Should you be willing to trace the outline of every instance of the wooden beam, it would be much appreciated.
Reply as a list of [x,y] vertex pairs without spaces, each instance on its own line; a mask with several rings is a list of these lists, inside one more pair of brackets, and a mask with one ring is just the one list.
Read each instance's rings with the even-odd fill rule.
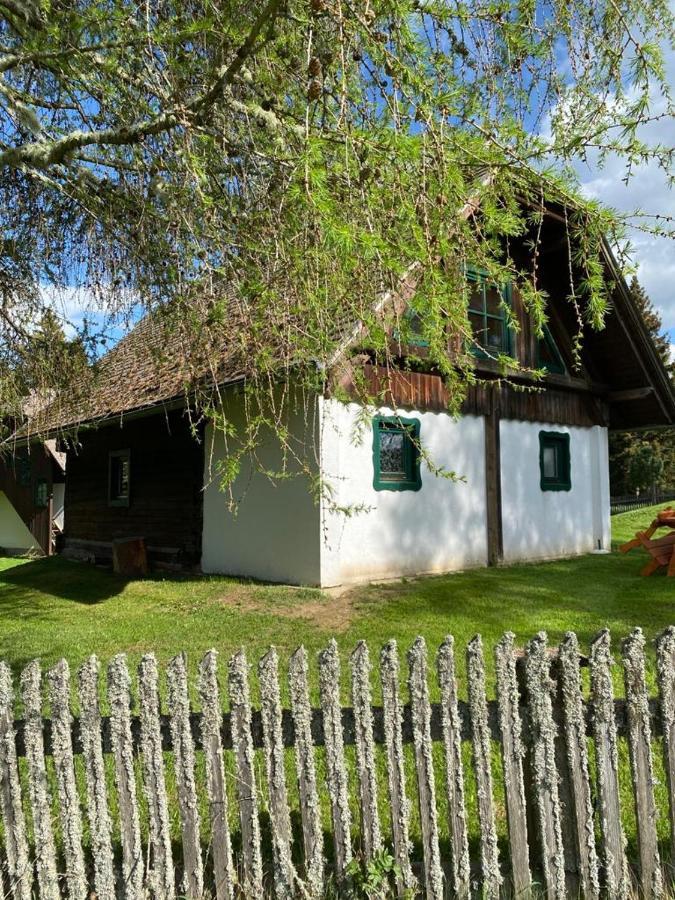
[[644,399],[654,393],[653,385],[642,387],[609,392],[607,397],[608,402],[613,403]]
[[501,389],[494,386],[491,391],[489,400],[490,410],[484,419],[485,427],[485,457],[487,536],[487,560],[489,566],[498,566],[503,559],[503,538],[502,515],[500,432],[500,405]]

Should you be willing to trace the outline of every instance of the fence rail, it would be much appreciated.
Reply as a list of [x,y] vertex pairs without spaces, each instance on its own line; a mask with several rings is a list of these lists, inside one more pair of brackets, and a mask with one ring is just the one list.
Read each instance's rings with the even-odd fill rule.
[[[282,709],[278,656],[272,648],[256,666],[260,708],[251,707],[248,661],[242,650],[229,660],[226,677],[229,712],[223,713],[216,651],[202,659],[196,684],[202,711],[192,712],[186,656],[177,656],[166,666],[167,713],[160,708],[160,670],[153,655],[143,657],[134,681],[122,654],[108,665],[104,689],[112,713],[101,716],[102,677],[97,657],[89,657],[76,674],[79,717],[71,715],[71,676],[65,660],[43,675],[37,660],[28,664],[15,685],[8,667],[0,662],[0,804],[5,892],[18,900],[67,897],[79,900],[93,890],[99,900],[216,896],[217,900],[239,897],[319,898],[337,892],[353,874],[353,858],[368,862],[389,847],[396,861],[391,887],[400,897],[414,889],[431,900],[454,896],[527,896],[540,889],[547,898],[661,896],[671,888],[675,847],[675,628],[668,628],[656,644],[658,696],[649,697],[645,674],[645,640],[639,628],[620,644],[625,699],[614,699],[610,633],[601,632],[584,658],[573,632],[552,649],[541,632],[519,651],[510,632],[494,647],[495,699],[487,697],[484,648],[478,636],[465,649],[467,700],[459,700],[455,644],[447,637],[431,666],[424,639],[418,638],[407,653],[406,689],[396,642],[387,642],[378,659],[382,705],[373,705],[374,673],[367,645],[361,641],[348,659],[351,706],[342,707],[340,654],[334,641],[318,656],[319,709],[310,705],[310,662],[302,647],[291,657],[288,668],[289,709]],[[622,814],[625,792],[620,789],[619,738],[627,743],[636,838],[635,859],[628,859]],[[668,796],[667,813],[656,808],[653,751],[662,753]],[[502,784],[506,840],[499,842],[495,780]],[[668,829],[668,848],[659,845],[657,827]],[[582,666],[589,667],[590,692],[583,690]],[[412,803],[419,832],[411,842]],[[138,697],[139,715],[132,715],[132,690]],[[14,718],[16,700],[22,702],[23,719]]]
[[675,490],[669,490],[652,494],[647,494],[640,496],[630,495],[610,497],[610,514],[613,515],[658,504],[669,502],[675,500]]

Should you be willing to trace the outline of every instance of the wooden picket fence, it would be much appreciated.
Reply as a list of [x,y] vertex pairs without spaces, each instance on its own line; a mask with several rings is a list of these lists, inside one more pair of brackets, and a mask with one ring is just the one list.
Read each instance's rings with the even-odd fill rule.
[[[398,896],[517,897],[659,897],[670,891],[675,853],[675,628],[668,628],[656,644],[658,698],[649,698],[645,677],[645,640],[639,628],[620,644],[626,700],[614,700],[609,632],[599,634],[583,658],[575,634],[568,633],[558,648],[549,648],[543,632],[518,651],[509,632],[494,647],[496,698],[488,700],[482,639],[475,637],[466,648],[467,701],[458,697],[454,641],[448,636],[436,654],[434,691],[441,701],[431,703],[427,648],[419,637],[407,653],[406,690],[395,640],[384,645],[379,657],[380,706],[372,705],[373,674],[367,645],[361,641],[350,656],[351,706],[342,708],[340,658],[334,640],[318,657],[319,708],[311,707],[309,660],[303,647],[291,656],[288,669],[289,709],[282,709],[278,654],[272,648],[257,664],[260,709],[251,708],[248,662],[242,650],[227,664],[228,713],[223,714],[215,650],[205,654],[198,672],[199,713],[192,712],[186,656],[177,656],[166,666],[167,714],[161,712],[159,668],[153,655],[143,656],[137,677],[138,716],[132,715],[132,680],[123,654],[108,665],[105,692],[111,715],[101,715],[103,691],[97,657],[90,657],[77,672],[78,718],[72,716],[69,666],[62,660],[43,677],[38,660],[27,665],[18,681],[23,720],[14,717],[15,693],[10,668],[0,662],[0,794],[5,892],[18,900],[96,897],[100,900],[215,896],[218,900],[272,896],[281,898],[339,896],[355,854],[367,862],[389,847],[396,861],[394,890]],[[625,736],[629,753],[637,843],[636,859],[628,860],[622,824],[618,737]],[[660,734],[669,798],[669,847],[659,847],[653,768],[653,735]],[[463,741],[469,741],[480,841],[471,844]],[[498,842],[493,750],[498,744],[508,840]],[[419,843],[410,841],[411,799],[419,808]],[[300,825],[294,838],[290,789],[297,789]],[[376,754],[386,757],[386,792],[378,784]],[[590,697],[584,697],[581,663],[589,666]],[[178,814],[181,842],[172,843],[171,818]],[[81,754],[86,784],[80,797],[77,756]],[[235,776],[227,779],[224,759],[231,752]],[[264,759],[265,777],[260,780],[255,751]],[[348,765],[346,748],[354,746],[355,767]],[[351,799],[358,798],[359,822],[354,822]],[[176,800],[170,803],[169,770]],[[293,747],[294,767],[285,757]],[[235,804],[238,826],[231,825]],[[440,841],[441,824],[449,839]]]

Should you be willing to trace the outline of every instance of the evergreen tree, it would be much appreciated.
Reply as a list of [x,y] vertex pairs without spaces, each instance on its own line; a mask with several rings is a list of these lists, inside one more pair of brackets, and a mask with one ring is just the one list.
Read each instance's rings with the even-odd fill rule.
[[[610,485],[613,496],[642,491],[675,488],[675,429],[668,429],[664,431],[635,433],[623,432],[610,435]],[[661,317],[637,277],[633,276],[630,285],[631,294],[675,388],[675,359],[671,358],[671,342],[669,336],[664,332]]]

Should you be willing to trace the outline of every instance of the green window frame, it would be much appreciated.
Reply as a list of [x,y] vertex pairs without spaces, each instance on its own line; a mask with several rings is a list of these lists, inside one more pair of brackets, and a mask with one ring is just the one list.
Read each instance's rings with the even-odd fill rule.
[[571,473],[570,434],[560,432],[548,432],[540,431],[539,438],[540,486],[542,491],[571,491]]
[[[468,315],[473,334],[471,350],[473,354],[482,358],[489,358],[493,355],[504,353],[512,355],[512,335],[508,323],[506,311],[501,303],[511,306],[512,300],[512,288],[510,282],[499,286],[489,281],[485,272],[475,268],[467,268],[466,275],[467,281],[473,284],[468,305]],[[500,344],[484,347],[485,339],[479,340],[476,333],[489,337],[495,333],[495,324],[501,332]],[[489,301],[491,290],[496,290],[500,296],[500,305],[492,308]],[[475,290],[476,284],[481,289]],[[474,326],[480,325],[479,330]]]
[[34,504],[36,508],[43,509],[49,505],[49,484],[47,479],[43,478],[38,478],[35,483]]
[[[537,368],[543,369],[549,373],[564,375],[567,370],[564,362],[557,345],[548,326],[544,324],[542,337],[537,340]],[[545,361],[542,357],[542,350],[545,345],[551,360]]]
[[[373,418],[373,465],[374,471],[373,486],[376,491],[418,491],[422,484],[421,479],[419,445],[420,425],[419,419],[407,419],[396,416],[378,416]],[[400,465],[396,466],[394,461],[398,453]],[[387,452],[391,458],[387,458]]]
[[118,507],[128,507],[130,503],[130,483],[131,479],[130,462],[130,450],[120,450],[110,451],[108,469],[108,505]]

